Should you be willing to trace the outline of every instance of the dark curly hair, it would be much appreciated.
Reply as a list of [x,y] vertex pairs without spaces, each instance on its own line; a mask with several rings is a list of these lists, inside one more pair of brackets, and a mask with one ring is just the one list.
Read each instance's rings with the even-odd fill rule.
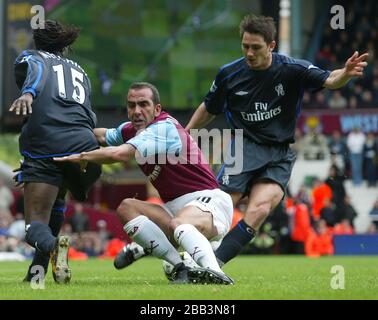
[[45,29],[33,29],[33,37],[36,49],[39,50],[43,50],[52,53],[63,54],[64,49],[68,47],[75,42],[79,35],[80,29],[76,27],[72,26],[66,26],[56,21],[50,20],[45,20]]

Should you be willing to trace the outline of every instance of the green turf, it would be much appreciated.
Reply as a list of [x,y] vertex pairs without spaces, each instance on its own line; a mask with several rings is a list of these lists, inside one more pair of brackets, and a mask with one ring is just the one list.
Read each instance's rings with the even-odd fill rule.
[[[70,285],[58,285],[53,282],[51,274],[47,276],[44,290],[32,290],[29,284],[20,283],[29,262],[0,262],[0,299],[135,299],[139,300],[148,299],[182,299],[186,300],[197,299],[221,300],[244,299],[378,299],[378,257],[328,257],[313,259],[303,257],[273,256],[266,257],[256,256],[240,256],[228,264],[224,269],[235,281],[235,286],[195,285],[169,285],[162,272],[161,262],[153,258],[145,258],[124,270],[120,271],[114,269],[110,260],[91,260],[83,262],[71,262],[73,276]],[[345,290],[333,290],[330,285],[332,276],[331,269],[335,265],[340,265],[344,267],[345,273]]]

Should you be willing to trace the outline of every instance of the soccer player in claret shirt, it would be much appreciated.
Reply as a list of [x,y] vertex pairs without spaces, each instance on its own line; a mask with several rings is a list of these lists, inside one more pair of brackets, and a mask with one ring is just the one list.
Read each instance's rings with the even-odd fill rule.
[[[150,83],[133,83],[130,88],[127,97],[127,109],[130,122],[124,123],[115,129],[96,128],[95,132],[101,144],[110,146],[102,149],[55,159],[57,161],[72,161],[81,164],[84,168],[88,161],[100,164],[127,161],[136,158],[141,169],[157,190],[164,203],[164,207],[135,199],[124,199],[116,211],[129,237],[139,246],[133,246],[140,253],[133,258],[131,250],[122,251],[116,260],[115,266],[119,269],[128,265],[143,255],[150,254],[166,261],[175,266],[173,283],[200,283],[233,284],[232,279],[225,275],[219,266],[210,243],[218,241],[226,234],[231,225],[233,208],[231,196],[219,189],[215,177],[198,146],[183,127],[172,117],[162,110],[158,90]],[[200,267],[195,269],[185,266],[178,252],[169,239],[189,253]]]
[[216,251],[216,255],[220,264],[226,263],[238,254],[245,244],[249,243],[271,211],[277,206],[284,196],[296,155],[289,149],[289,144],[294,142],[296,122],[300,109],[303,92],[307,89],[318,90],[323,88],[336,89],[343,86],[354,77],[362,76],[368,54],[359,55],[356,51],[346,62],[344,68],[330,72],[319,68],[307,61],[296,59],[274,52],[276,31],[273,19],[269,17],[248,15],[242,20],[240,27],[241,45],[244,57],[223,66],[219,71],[207,95],[192,117],[186,128],[187,130],[204,127],[214,119],[216,115],[224,112],[231,129],[243,129],[243,171],[239,174],[227,174],[225,165],[218,174],[219,187],[231,195],[234,205],[244,197],[249,197],[244,219],[226,235]]
[[63,58],[64,54],[79,35],[79,30],[74,27],[67,27],[55,21],[47,20],[43,29],[33,29],[35,50],[24,50],[16,60],[14,68],[17,85],[23,94],[14,101],[9,110],[25,117],[19,141],[19,148],[24,160],[16,177],[18,183],[24,183],[24,198],[26,229],[25,241],[36,249],[35,255],[24,281],[31,281],[33,276],[32,267],[38,265],[43,267],[46,274],[50,258],[54,280],[59,283],[68,283],[71,277],[71,271],[68,265],[67,256],[70,239],[65,236],[57,237],[64,221],[65,196],[68,189],[78,201],[84,201],[88,190],[101,174],[101,166],[92,163],[84,173],[78,164],[53,162],[52,156],[67,155],[100,148],[92,129],[96,126],[96,116],[91,108],[91,87],[87,74],[76,62]]

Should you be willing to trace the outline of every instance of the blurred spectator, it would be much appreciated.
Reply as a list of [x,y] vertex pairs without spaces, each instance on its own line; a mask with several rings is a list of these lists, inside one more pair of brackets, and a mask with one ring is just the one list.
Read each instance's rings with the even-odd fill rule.
[[364,90],[361,97],[361,107],[366,108],[376,107],[373,104],[373,95],[371,91],[369,90]]
[[358,101],[356,96],[351,96],[349,99],[348,103],[349,107],[349,108],[353,109],[356,109],[358,106]]
[[374,234],[374,235],[378,233],[378,231],[376,230],[378,230],[376,225],[374,223],[370,223],[367,229],[366,234]]
[[9,213],[11,212],[7,211],[0,210],[0,230],[5,230],[7,235],[8,233],[8,229],[11,224],[13,221],[13,216]]
[[378,227],[378,198],[375,202],[373,207],[369,213],[372,223],[376,225],[377,229]]
[[321,160],[325,159],[329,152],[327,140],[325,136],[316,129],[312,129],[304,136],[302,144],[303,144],[303,149],[302,147],[304,158],[307,160]]
[[20,240],[24,240],[25,236],[25,222],[24,217],[22,213],[16,213],[15,218],[15,220],[10,224],[9,229],[8,231],[10,236],[14,237]]
[[332,196],[332,189],[324,182],[323,182],[316,178],[314,181],[314,186],[312,190],[312,199],[313,199],[312,203],[313,207],[312,214],[314,219],[317,220],[320,218],[320,212],[324,205],[327,199],[331,202]]
[[347,147],[340,132],[341,131],[336,130],[332,132],[332,136],[329,141],[329,148],[331,155],[335,155],[335,161],[337,166],[344,172],[346,163],[347,151],[348,153]]
[[357,186],[361,185],[362,181],[363,159],[363,153],[365,141],[366,138],[364,133],[356,126],[348,135],[347,140],[347,145],[349,152],[349,156],[352,172],[352,180],[354,185]]
[[295,197],[295,201],[298,203],[303,203],[310,207],[311,205],[311,198],[309,192],[307,188],[304,184],[302,184],[299,189],[297,194]]
[[296,128],[295,133],[295,142],[289,146],[295,152],[297,156],[299,155],[303,147],[303,139],[301,130],[298,128]]
[[[304,254],[305,250],[305,242],[308,236],[311,231],[311,221],[309,212],[308,208],[305,204],[299,203],[295,203],[290,218],[291,234],[291,238],[293,242],[293,253],[298,254]],[[290,209],[289,212],[290,214]]]
[[90,227],[89,226],[89,219],[88,217],[83,210],[83,205],[80,203],[75,203],[74,208],[74,212],[72,216],[68,219],[68,223],[71,225],[73,233],[78,233],[86,231],[89,231]]
[[351,200],[349,196],[346,196],[344,199],[344,205],[342,209],[342,213],[343,213],[342,219],[345,220],[345,219],[349,221],[350,225],[354,228],[354,220],[358,215],[356,211],[351,203]]
[[97,247],[96,249],[95,243],[93,238],[88,236],[84,236],[84,234],[81,234],[80,237],[79,245],[78,250],[84,253],[89,257],[94,257],[99,255],[103,252],[100,250],[99,251]]
[[98,237],[100,240],[101,250],[104,251],[106,247],[109,240],[113,238],[112,234],[108,231],[107,226],[107,224],[105,220],[98,220],[96,225],[97,227],[97,233]]
[[330,108],[335,109],[343,109],[347,107],[348,103],[347,99],[346,98],[342,96],[341,91],[337,90],[335,91],[333,91],[332,95],[329,101],[329,104]]
[[314,230],[312,229],[307,238],[305,244],[305,251],[306,255],[312,257],[316,257],[324,255],[333,255],[334,251],[333,240],[332,234],[330,233],[326,223],[324,220],[319,220],[316,225]]
[[278,252],[281,254],[286,254],[290,253],[290,246],[291,242],[289,226],[289,216],[286,210],[285,206],[282,201],[274,210],[268,218],[272,225],[272,230],[276,231],[276,235],[278,246]]
[[336,235],[350,235],[354,234],[354,230],[348,219],[343,219],[340,223],[336,224],[334,228],[333,229],[333,234]]
[[0,179],[0,211],[11,214],[10,213],[10,208],[14,201],[14,198],[12,193],[10,189],[7,187],[2,179]]
[[328,70],[332,68],[332,62],[334,59],[331,48],[329,44],[330,43],[325,43],[325,44],[318,53],[316,57],[316,65],[321,68],[324,69]]
[[326,102],[326,94],[322,91],[320,91],[315,94],[315,104],[316,108],[322,108],[326,107],[327,103]]
[[377,168],[377,153],[376,155],[377,145],[374,133],[368,133],[364,146],[364,157],[366,173],[367,183],[368,181],[368,187],[375,187],[377,182],[377,178],[376,174]]
[[330,199],[326,198],[328,199],[325,199],[323,208],[320,211],[320,219],[323,221],[325,221],[328,227],[332,227],[334,226],[336,221],[335,212],[333,205]]
[[339,222],[341,219],[342,213],[344,206],[344,200],[346,195],[346,191],[344,185],[344,176],[338,174],[337,169],[335,166],[331,166],[329,172],[329,174],[325,182],[331,189],[332,191],[332,202],[333,202],[335,206],[334,211],[334,223]]

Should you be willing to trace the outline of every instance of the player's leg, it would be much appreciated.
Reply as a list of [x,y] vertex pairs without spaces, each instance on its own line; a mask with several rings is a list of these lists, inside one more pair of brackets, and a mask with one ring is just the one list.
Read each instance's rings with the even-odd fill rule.
[[45,183],[38,183],[30,182],[25,184],[25,191],[24,195],[25,201],[25,212],[26,234],[25,238],[26,242],[42,253],[44,255],[50,255],[53,269],[53,276],[55,281],[59,283],[68,283],[71,277],[71,272],[68,267],[67,260],[69,242],[69,238],[64,236],[58,238],[53,235],[51,229],[48,224],[50,219],[50,214],[59,190],[59,187]]
[[[178,252],[169,240],[163,231],[152,219],[161,223],[163,221],[170,221],[170,216],[161,206],[148,203],[134,199],[124,199],[116,211],[122,224],[124,224],[124,229],[130,238],[143,248],[146,254],[150,254],[160,259],[167,261],[176,267],[174,271],[177,274],[174,283],[186,283],[191,282],[191,276],[182,261]],[[166,230],[168,225],[162,225]]]
[[214,238],[217,234],[217,231],[213,223],[212,213],[204,211],[194,205],[183,207],[176,217],[172,219],[171,226],[175,230],[174,234],[177,242],[184,250],[188,252],[196,263],[201,266],[210,268],[217,271],[221,271],[214,254],[210,243],[208,239]]
[[[131,198],[129,199],[124,199],[117,210],[118,216],[123,225],[137,217],[142,213],[156,224],[157,224],[169,239],[173,239],[173,232],[169,228],[171,217],[165,209],[162,206]],[[145,249],[134,241],[133,243],[128,244],[119,252],[114,261],[115,268],[122,269],[128,266],[137,260],[149,254]]]
[[27,182],[25,185],[24,195],[25,213],[26,234],[25,238],[26,242],[45,255],[49,255],[54,248],[56,239],[52,234],[51,228],[48,226],[50,218],[50,214],[59,190],[59,187],[45,183]]
[[[66,208],[65,205],[65,200],[64,200],[66,192],[65,190],[60,190],[50,215],[49,226],[51,230],[54,237],[58,237],[61,228],[64,222],[64,213]],[[27,275],[23,280],[29,282],[36,273],[31,271],[34,266],[39,266],[43,267],[45,275],[47,274],[49,261],[50,261],[50,255],[42,252],[38,250],[36,250],[31,264],[28,269]]]
[[234,282],[224,274],[218,263],[209,240],[221,238],[228,230],[232,222],[233,209],[231,197],[227,194],[219,190],[208,190],[203,192],[204,196],[200,196],[195,200],[190,202],[182,209],[178,212],[171,222],[172,229],[174,229],[174,236],[176,241],[184,250],[188,252],[198,265],[209,269],[214,272],[204,274],[206,281],[213,282],[206,276],[214,277],[215,283],[231,284]]
[[[25,202],[26,241],[44,255],[50,255],[53,269],[53,276],[55,281],[61,283],[68,282],[71,277],[67,262],[68,249],[69,245],[69,238],[65,236],[58,237],[54,236],[52,229],[49,225],[52,211],[60,189],[63,184],[63,177],[61,168],[51,159],[35,159],[25,158],[22,168],[22,180],[25,184],[24,204]],[[58,220],[62,220],[59,216]]]
[[247,207],[244,218],[225,236],[216,252],[216,256],[220,264],[225,264],[236,256],[246,244],[253,240],[258,230],[270,213],[281,201],[284,195],[283,189],[278,183],[271,181],[260,181],[252,186],[249,197]]

